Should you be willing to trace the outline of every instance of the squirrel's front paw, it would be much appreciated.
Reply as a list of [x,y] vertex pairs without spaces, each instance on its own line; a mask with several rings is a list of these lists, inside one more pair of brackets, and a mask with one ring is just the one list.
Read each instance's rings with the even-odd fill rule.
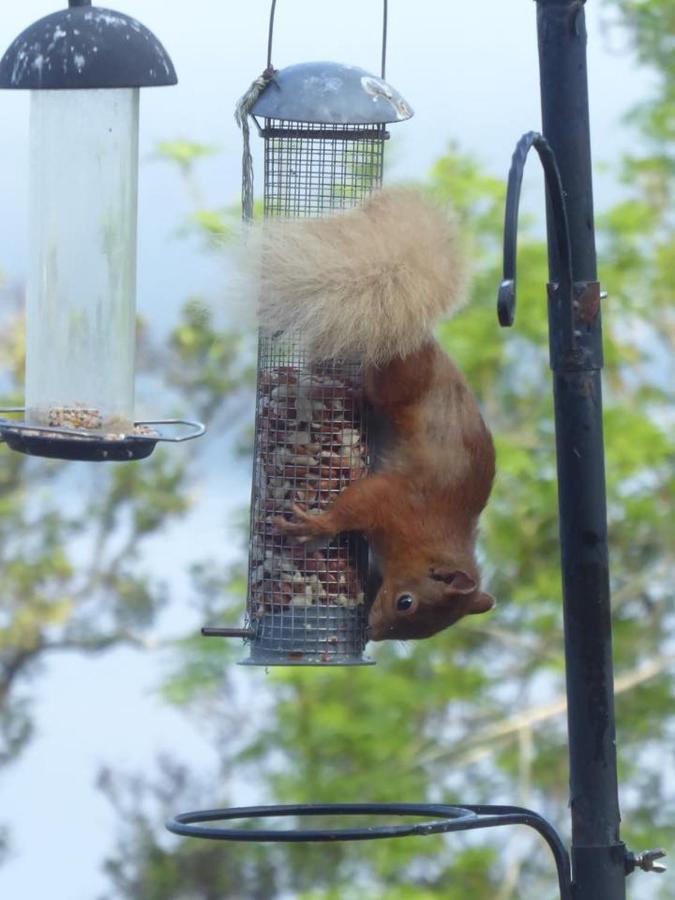
[[296,521],[290,521],[281,517],[272,518],[272,523],[277,531],[295,539],[300,543],[305,543],[326,534],[325,522],[320,521],[325,518],[325,514],[319,513],[310,513],[295,504],[291,508]]

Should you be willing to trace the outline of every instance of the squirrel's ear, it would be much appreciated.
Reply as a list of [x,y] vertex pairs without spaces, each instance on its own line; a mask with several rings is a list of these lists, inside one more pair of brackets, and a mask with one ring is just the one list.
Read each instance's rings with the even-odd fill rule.
[[496,599],[489,593],[477,591],[470,600],[467,610],[467,614],[478,614],[487,612],[496,606]]
[[477,586],[476,580],[462,570],[452,570],[448,568],[436,567],[432,567],[430,571],[429,577],[434,580],[444,582],[448,587],[448,593],[457,594],[469,594],[476,590]]

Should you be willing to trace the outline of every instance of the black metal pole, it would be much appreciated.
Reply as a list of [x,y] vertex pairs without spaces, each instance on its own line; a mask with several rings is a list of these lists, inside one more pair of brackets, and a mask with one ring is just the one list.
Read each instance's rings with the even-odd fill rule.
[[613,695],[613,677],[600,369],[602,365],[601,327],[594,236],[585,31],[584,0],[537,0],[537,13],[543,132],[556,156],[566,200],[576,300],[574,304],[575,339],[572,348],[562,337],[570,300],[557,289],[561,272],[549,208],[549,323],[554,388],[567,678],[573,885],[575,900],[622,900],[625,896],[626,850],[620,840]]

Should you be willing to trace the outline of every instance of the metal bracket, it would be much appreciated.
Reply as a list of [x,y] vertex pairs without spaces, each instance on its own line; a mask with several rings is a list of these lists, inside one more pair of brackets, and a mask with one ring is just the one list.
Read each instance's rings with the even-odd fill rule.
[[592,371],[602,368],[602,349],[600,337],[600,301],[604,295],[597,281],[575,281],[573,275],[568,218],[564,191],[554,152],[547,140],[538,132],[527,132],[519,141],[514,152],[508,178],[504,227],[503,276],[499,289],[497,305],[499,322],[504,328],[514,324],[516,304],[516,265],[519,204],[524,166],[530,149],[534,147],[542,162],[551,214],[550,219],[559,265],[559,281],[547,284],[550,323],[549,333],[551,368],[557,372]]
[[[573,282],[571,304],[568,296],[561,292],[559,284],[551,283],[547,284],[547,294],[549,307],[549,332],[550,366],[556,372],[588,372],[601,369],[603,364],[603,357],[599,314],[602,295],[599,282],[595,281]],[[571,311],[573,326],[573,332],[571,345],[563,326],[568,320]]]
[[574,284],[575,297],[574,302],[575,317],[578,323],[589,327],[592,326],[597,317],[600,310],[600,302],[607,294],[601,291],[599,282],[595,281],[588,282],[579,282]]
[[[472,830],[513,825],[524,825],[535,829],[546,842],[555,860],[560,900],[572,900],[569,856],[565,847],[552,825],[539,814],[521,807],[494,805],[462,805],[393,803],[366,803],[362,804],[306,804],[213,809],[181,813],[166,823],[167,830],[179,835],[212,840],[243,842],[279,842],[290,843],[371,840]],[[417,824],[381,825],[365,824],[360,827],[332,828],[286,828],[224,827],[218,824],[261,819],[296,817],[338,816],[350,818],[381,816],[410,818],[417,817],[427,820]]]

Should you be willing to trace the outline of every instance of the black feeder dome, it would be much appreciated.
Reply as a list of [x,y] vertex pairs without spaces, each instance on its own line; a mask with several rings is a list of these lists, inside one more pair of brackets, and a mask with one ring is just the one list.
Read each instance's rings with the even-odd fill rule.
[[110,9],[71,0],[70,7],[46,16],[26,28],[12,43],[0,61],[0,88],[38,90],[118,88],[162,86],[177,84],[177,76],[169,55],[154,34],[134,18]]

